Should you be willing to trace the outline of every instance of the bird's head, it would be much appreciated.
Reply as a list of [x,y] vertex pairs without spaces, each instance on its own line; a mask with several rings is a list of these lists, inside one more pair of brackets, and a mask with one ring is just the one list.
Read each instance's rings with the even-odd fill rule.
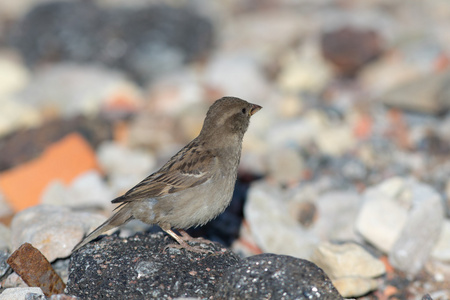
[[251,116],[260,110],[262,107],[258,105],[250,103],[241,99],[233,97],[223,97],[215,102],[209,109],[208,111],[200,134],[211,134],[232,135],[236,135],[242,137],[247,130]]

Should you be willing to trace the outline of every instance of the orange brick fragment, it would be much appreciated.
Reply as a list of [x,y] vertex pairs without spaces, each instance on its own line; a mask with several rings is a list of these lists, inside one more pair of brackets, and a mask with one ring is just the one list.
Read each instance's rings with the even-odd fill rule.
[[354,130],[354,135],[359,138],[367,138],[369,137],[372,130],[373,125],[373,121],[370,116],[364,115],[356,122],[353,132]]
[[49,146],[40,157],[9,170],[0,174],[0,188],[6,199],[11,205],[15,211],[19,211],[39,203],[42,193],[48,184],[54,179],[58,179],[67,184],[80,174],[92,169],[99,169],[96,159],[94,151],[81,135],[77,133],[73,133],[68,135],[61,140]]
[[380,257],[381,262],[385,265],[386,272],[389,276],[389,274],[393,274],[395,271],[393,267],[390,263],[388,257],[384,255]]
[[393,296],[399,292],[397,288],[396,287],[391,285],[387,285],[383,292],[383,294],[388,298],[386,299],[390,299],[391,296]]
[[126,143],[128,139],[129,129],[127,123],[123,121],[119,121],[114,124],[114,139],[117,143],[122,144],[126,144]]

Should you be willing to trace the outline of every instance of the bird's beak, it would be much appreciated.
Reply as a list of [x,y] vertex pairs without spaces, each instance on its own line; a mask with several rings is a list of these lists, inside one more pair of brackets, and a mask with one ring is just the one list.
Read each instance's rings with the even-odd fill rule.
[[249,116],[251,116],[255,114],[257,112],[262,108],[261,106],[254,104],[253,105],[252,103],[251,108],[249,111]]

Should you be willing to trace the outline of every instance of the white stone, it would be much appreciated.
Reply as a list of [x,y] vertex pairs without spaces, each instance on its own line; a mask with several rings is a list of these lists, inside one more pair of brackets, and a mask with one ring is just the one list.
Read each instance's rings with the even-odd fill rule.
[[38,69],[27,88],[20,94],[20,101],[25,104],[39,109],[42,111],[49,111],[59,114],[64,117],[73,117],[81,114],[86,115],[95,115],[101,110],[103,106],[108,106],[110,102],[119,98],[127,101],[130,106],[139,107],[142,103],[142,90],[135,84],[129,80],[120,72],[96,65],[85,65],[70,63],[60,63],[51,65]]
[[283,91],[293,94],[297,94],[305,91],[313,93],[317,93],[322,90],[325,85],[332,77],[332,71],[328,64],[324,60],[317,43],[311,41],[307,41],[298,52],[289,53],[283,57],[281,69],[278,79],[278,84]]
[[406,179],[397,177],[389,179],[378,185],[367,190],[364,196],[364,203],[356,221],[356,229],[362,234],[364,238],[381,250],[388,253],[390,263],[397,269],[413,275],[422,269],[439,237],[444,220],[444,212],[443,201],[438,193],[429,186],[411,178]]
[[29,105],[22,103],[15,97],[0,96],[0,137],[5,135],[17,129],[30,127],[38,124],[42,121],[42,117],[39,113],[37,109],[32,107]]
[[266,140],[270,142],[271,145],[282,145],[286,146],[290,145],[297,146],[304,145],[313,140],[314,136],[317,131],[317,127],[311,122],[305,118],[300,119],[294,119],[289,121],[279,122],[272,127],[268,129]]
[[330,191],[319,196],[315,202],[317,207],[317,218],[312,229],[313,229],[322,241],[349,241],[351,240],[356,241],[359,239],[355,232],[353,222],[357,217],[359,210],[361,196],[354,192],[350,191]]
[[289,209],[285,197],[282,192],[278,187],[268,185],[266,182],[259,182],[252,185],[248,193],[248,197],[245,205],[244,212],[254,239],[261,249],[266,252],[289,255],[301,258],[308,259],[312,253],[319,240],[312,232],[302,227],[289,213]]
[[158,78],[150,84],[148,97],[152,100],[147,104],[152,113],[162,114],[170,116],[177,116],[186,109],[194,108],[197,113],[200,107],[203,103],[202,99],[205,99],[204,90],[200,83],[201,83],[198,74],[189,69],[185,69],[177,69],[177,71]]
[[383,184],[369,189],[363,195],[364,199],[363,205],[356,220],[356,230],[367,240],[381,250],[388,253],[399,236],[406,222],[408,213],[403,206],[392,199],[388,193],[383,192]]
[[0,224],[0,251],[3,250],[10,250],[11,248],[10,239],[11,241],[11,232],[10,228],[1,223]]
[[378,281],[374,279],[355,277],[348,277],[342,278],[332,280],[333,284],[340,294],[344,297],[355,297],[362,296],[373,290],[377,289],[378,285]]
[[149,153],[144,151],[126,148],[125,146],[112,142],[104,142],[99,147],[97,151],[97,158],[102,168],[110,177],[110,183],[116,193],[120,194],[122,190],[127,190],[148,176],[155,167],[156,163],[155,157]]
[[5,51],[0,51],[0,97],[10,95],[21,90],[28,82],[29,78],[29,73],[26,67],[21,63],[19,58],[13,53],[9,53]]
[[342,155],[352,149],[355,145],[356,141],[353,135],[352,130],[348,125],[331,125],[330,125],[321,129],[315,137],[315,141],[322,152],[331,155],[338,156]]
[[44,256],[51,262],[58,258],[64,258],[69,256],[74,246],[82,239],[85,234],[101,224],[107,218],[98,214],[83,212],[73,212],[67,207],[44,205],[39,205],[24,210],[15,215],[11,224],[11,242],[13,251],[17,249],[24,243],[28,242],[41,251]]
[[445,219],[439,238],[436,244],[433,248],[433,250],[431,254],[432,257],[441,261],[448,262],[450,262],[450,221],[449,219]]
[[433,248],[438,240],[444,220],[444,209],[441,197],[434,189],[427,185],[418,182],[414,180],[409,180],[408,182],[411,193],[412,207],[408,212],[408,218],[398,238],[392,247],[388,255],[390,263],[397,269],[412,275],[417,274],[422,268],[428,259]]
[[365,278],[372,278],[380,276],[386,272],[385,267],[383,263],[373,256],[360,246],[354,243],[334,244],[324,242],[317,246],[311,260],[324,270],[326,274],[332,278],[358,277]]
[[303,174],[304,168],[304,163],[299,151],[293,148],[283,147],[284,148],[272,149],[269,153],[268,161],[269,169],[269,176],[277,182],[283,185],[290,184],[297,184],[300,180]]
[[203,76],[204,83],[208,86],[217,90],[223,95],[228,95],[238,97],[251,102],[255,99],[261,99],[267,96],[269,91],[268,87],[269,85],[266,79],[262,76],[263,72],[262,67],[256,59],[250,53],[238,52],[234,53],[218,53],[210,59],[209,63],[206,67]]
[[27,295],[30,294],[35,294],[43,296],[45,295],[39,287],[18,287],[16,288],[8,288],[3,291],[0,295],[0,300],[24,300],[28,299]]
[[114,194],[110,188],[105,183],[98,172],[91,170],[79,175],[72,181],[70,185],[66,185],[57,179],[48,184],[41,197],[41,203],[51,205],[59,205],[77,208],[99,208],[107,208],[111,206],[110,201],[114,198]]

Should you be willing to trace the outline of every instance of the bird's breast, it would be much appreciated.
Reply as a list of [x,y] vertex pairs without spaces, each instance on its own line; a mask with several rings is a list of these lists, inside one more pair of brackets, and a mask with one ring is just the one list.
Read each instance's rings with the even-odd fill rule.
[[223,176],[219,173],[203,184],[189,189],[160,198],[154,208],[156,215],[156,223],[169,223],[171,227],[185,229],[202,225],[214,218],[219,214],[223,212],[230,202],[232,197],[236,176]]

